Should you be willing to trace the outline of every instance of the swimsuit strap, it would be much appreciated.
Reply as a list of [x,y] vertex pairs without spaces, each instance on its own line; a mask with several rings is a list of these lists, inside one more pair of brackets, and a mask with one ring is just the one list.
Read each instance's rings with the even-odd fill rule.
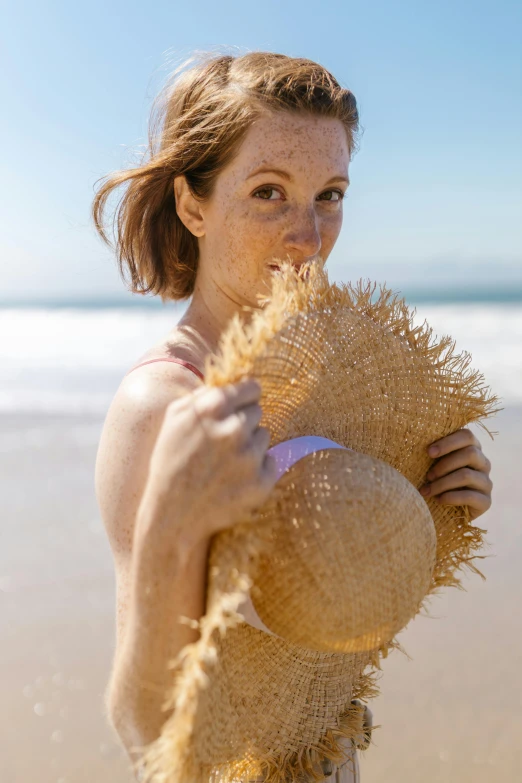
[[151,359],[136,365],[127,373],[127,375],[135,369],[137,368],[151,363],[163,361],[175,363],[183,366],[189,369],[195,374],[202,380],[204,380],[203,374],[192,364],[181,359],[163,357],[161,358]]

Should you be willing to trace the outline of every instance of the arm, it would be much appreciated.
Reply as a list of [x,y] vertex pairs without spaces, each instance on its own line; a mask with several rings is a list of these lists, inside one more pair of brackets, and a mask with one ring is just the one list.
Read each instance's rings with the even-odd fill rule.
[[[204,612],[207,544],[186,543],[186,550],[179,549],[179,561],[166,564],[151,562],[152,554],[143,546],[134,546],[137,517],[152,516],[159,510],[145,502],[144,493],[148,475],[150,458],[168,403],[198,388],[199,382],[180,367],[171,364],[143,367],[124,380],[111,405],[100,441],[96,466],[96,494],[115,562],[117,598],[116,646],[111,677],[106,692],[106,708],[109,719],[129,752],[131,746],[145,744],[157,736],[168,714],[161,712],[165,689],[173,675],[167,668],[167,664],[183,646],[198,639],[198,631],[174,621],[175,617],[182,615],[198,620]],[[166,572],[172,576],[151,586],[150,575]],[[152,689],[146,687],[145,682],[154,683]],[[154,588],[148,595],[147,587]]]
[[191,396],[153,381],[144,397],[123,390],[110,413],[101,441],[97,471],[97,493],[115,557],[118,593],[118,627],[117,648],[107,698],[108,715],[129,753],[155,740],[168,716],[161,708],[174,676],[167,666],[189,642],[197,641],[199,631],[179,621],[181,615],[199,622],[205,610],[207,545],[215,534],[230,527],[267,500],[278,478],[274,459],[266,454],[270,439],[269,431],[261,426],[260,385],[251,379],[244,380],[221,388],[196,388]]
[[[181,616],[198,620],[204,614],[208,549],[208,540],[191,541],[184,538],[178,520],[171,519],[179,534],[176,552],[160,562],[156,552],[148,547],[146,541],[135,541],[130,577],[131,589],[125,636],[111,679],[109,703],[111,720],[129,753],[132,747],[147,745],[159,736],[162,726],[171,713],[162,709],[166,693],[173,684],[174,672],[166,667],[177,655],[184,646],[196,640],[199,632],[175,619]],[[143,525],[155,524],[163,513],[152,498],[144,502],[138,516],[138,524]]]

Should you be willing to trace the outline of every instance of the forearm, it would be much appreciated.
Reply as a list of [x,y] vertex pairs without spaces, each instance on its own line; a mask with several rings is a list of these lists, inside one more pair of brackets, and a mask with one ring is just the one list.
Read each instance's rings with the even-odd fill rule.
[[[175,672],[167,666],[186,645],[199,639],[199,631],[179,621],[180,616],[199,621],[205,611],[206,578],[209,540],[195,541],[185,533],[191,526],[178,524],[176,532],[172,521],[173,544],[167,552],[151,535],[137,535],[134,542],[131,581],[131,593],[124,636],[111,678],[109,703],[111,719],[126,747],[146,745],[156,739],[170,713],[162,710],[167,693],[173,685]],[[146,503],[140,513],[141,530],[153,530],[157,515],[162,513],[154,503]]]

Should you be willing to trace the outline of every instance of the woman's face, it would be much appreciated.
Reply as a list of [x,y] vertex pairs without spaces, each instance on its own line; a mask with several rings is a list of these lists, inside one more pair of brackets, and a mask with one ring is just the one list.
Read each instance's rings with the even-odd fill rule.
[[234,160],[218,175],[211,198],[199,207],[201,214],[201,234],[198,230],[200,254],[197,285],[217,288],[238,305],[257,305],[256,293],[267,293],[270,276],[274,271],[270,267],[276,259],[289,259],[296,265],[319,258],[325,263],[341,230],[343,211],[342,198],[348,186],[349,148],[345,129],[340,120],[286,112],[263,115],[248,131]]

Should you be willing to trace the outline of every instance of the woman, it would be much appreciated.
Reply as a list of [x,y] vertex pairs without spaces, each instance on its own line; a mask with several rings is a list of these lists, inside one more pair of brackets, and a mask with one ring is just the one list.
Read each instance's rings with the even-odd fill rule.
[[[127,749],[154,741],[168,715],[160,710],[170,679],[166,663],[199,634],[194,627],[174,621],[179,615],[198,620],[205,612],[206,564],[210,538],[265,501],[276,482],[273,462],[266,454],[269,443],[268,432],[260,426],[260,388],[253,378],[223,389],[208,389],[201,383],[205,357],[216,350],[220,336],[231,317],[247,306],[258,308],[257,294],[266,294],[278,259],[290,259],[295,266],[319,257],[325,263],[340,233],[351,156],[355,148],[358,123],[356,100],[323,67],[310,61],[266,52],[236,56],[208,56],[184,72],[165,91],[157,107],[148,158],[137,168],[107,177],[98,191],[93,210],[97,228],[105,239],[103,220],[107,197],[121,184],[127,186],[117,211],[117,248],[121,271],[130,273],[132,291],[157,293],[164,299],[192,299],[184,317],[124,378],[108,413],[100,444],[96,469],[97,496],[114,555],[117,580],[117,646],[107,696],[108,716]],[[437,496],[441,504],[470,505],[474,518],[488,509],[491,502],[490,465],[473,433],[462,429],[431,446],[436,461],[422,494]],[[358,773],[342,768],[339,781],[357,780]]]

